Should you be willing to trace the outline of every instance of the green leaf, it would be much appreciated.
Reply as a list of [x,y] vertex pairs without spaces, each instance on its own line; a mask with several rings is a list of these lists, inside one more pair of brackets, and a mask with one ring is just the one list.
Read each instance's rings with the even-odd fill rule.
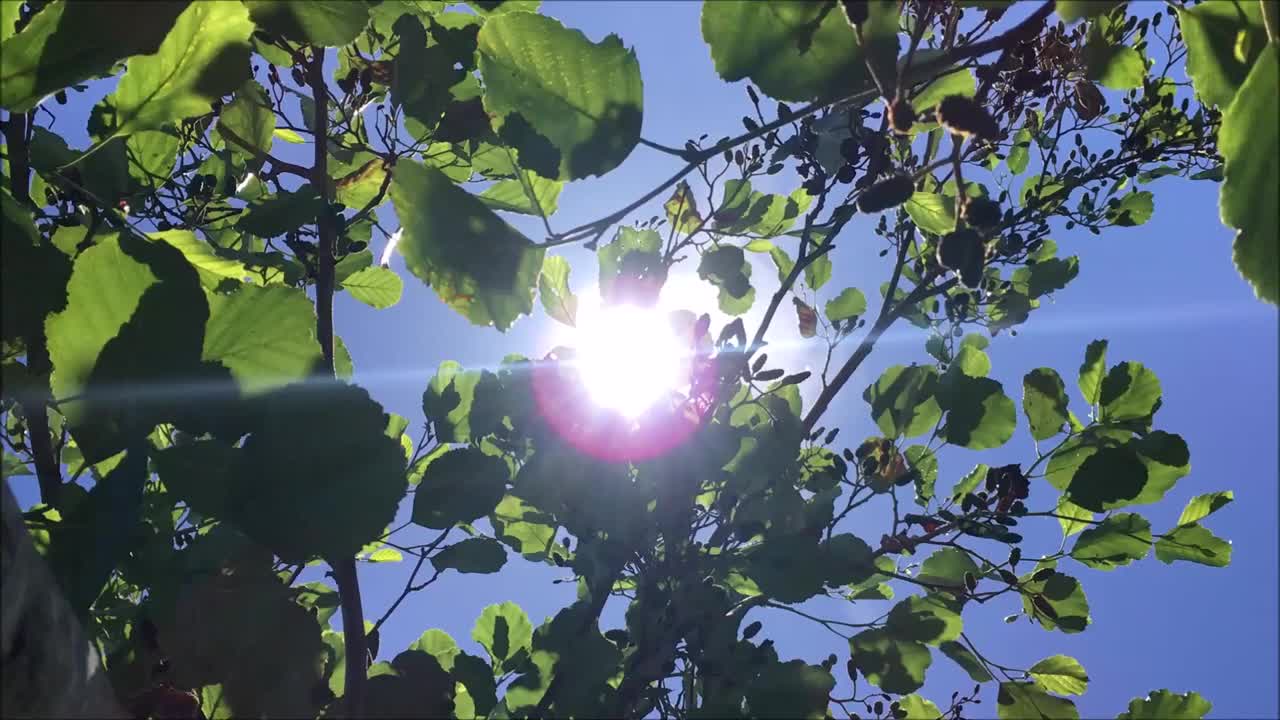
[[369,6],[362,0],[244,0],[254,22],[265,31],[298,43],[333,47],[345,45],[356,39],[369,20]]
[[435,427],[437,438],[444,443],[461,443],[471,439],[470,416],[475,389],[481,377],[480,372],[465,372],[461,365],[453,361],[444,361],[424,393],[422,402],[425,416]]
[[1084,361],[1079,370],[1078,381],[1078,386],[1085,400],[1092,406],[1096,406],[1099,402],[1099,393],[1106,365],[1106,355],[1108,340],[1094,340],[1087,347]]
[[16,25],[20,18],[23,4],[19,2],[6,2],[0,4],[0,43],[8,39],[17,33]]
[[957,548],[943,548],[936,551],[924,560],[917,576],[917,580],[934,585],[961,588],[965,587],[965,574],[971,574],[976,577],[980,574],[979,569],[967,553]]
[[547,559],[548,554],[555,544],[556,526],[548,523],[547,516],[513,495],[506,495],[494,510],[489,519],[499,539],[529,560],[540,561]]
[[1178,519],[1177,525],[1182,526],[1198,522],[1204,518],[1220,509],[1233,501],[1234,495],[1232,491],[1219,492],[1197,495],[1189,501]]
[[826,583],[833,587],[861,582],[872,576],[875,570],[873,551],[865,541],[849,533],[842,533],[833,536],[823,543],[822,549],[827,570]]
[[357,300],[377,309],[383,309],[393,306],[400,300],[403,288],[403,284],[398,274],[389,268],[378,266],[372,266],[356,271],[342,282],[341,287],[346,290]]
[[1065,384],[1057,372],[1050,368],[1038,368],[1025,375],[1023,382],[1024,391],[1023,408],[1028,420],[1033,438],[1038,441],[1047,439],[1061,432],[1068,421],[1068,400],[1065,390]]
[[[44,329],[47,315],[65,309],[68,299],[68,283],[73,271],[71,259],[55,248],[41,242],[29,211],[10,195],[7,189],[0,189],[0,229],[2,261],[0,265],[0,299],[0,322],[5,340],[21,342],[24,338]],[[41,273],[31,272],[30,268],[41,268]]]
[[871,406],[872,417],[885,435],[893,437],[914,437],[932,430],[941,417],[941,409],[935,395],[938,384],[936,371],[933,367],[896,365],[886,370],[877,381],[864,391],[863,397]]
[[543,259],[543,251],[496,215],[477,198],[458,187],[438,170],[414,162],[400,162],[395,167],[390,193],[404,232],[398,247],[410,270],[435,290],[442,300],[477,325],[492,325],[505,332],[519,316],[532,312],[533,291]]
[[1148,481],[1148,469],[1134,449],[1127,446],[1105,446],[1084,458],[1074,470],[1065,494],[1074,504],[1091,511],[1099,512],[1126,504],[1141,494]]
[[1069,25],[1081,19],[1097,17],[1111,12],[1115,7],[1124,4],[1128,0],[1058,0],[1055,9],[1060,17]]
[[1083,57],[1086,67],[1086,77],[1114,90],[1127,90],[1141,87],[1146,73],[1146,66],[1142,54],[1133,48],[1121,45],[1112,45],[1103,40],[1100,34],[1091,29],[1090,38],[1083,50]]
[[128,530],[142,524],[141,504],[148,474],[146,453],[135,439],[118,465],[103,477],[80,501],[63,512],[63,521],[50,534],[50,544],[47,558],[69,604],[78,616],[85,617],[118,565],[128,560],[135,541]]
[[576,326],[576,315],[578,307],[578,300],[569,286],[570,264],[564,257],[552,256],[545,258],[539,279],[539,296],[544,309],[550,317],[571,327]]
[[33,474],[30,468],[17,457],[5,451],[3,454],[3,460],[2,473],[5,478],[21,476],[29,476]]
[[178,18],[155,54],[134,56],[111,97],[116,113],[112,136],[125,135],[143,130],[158,129],[179,119],[208,112],[211,102],[235,90],[250,76],[248,38],[255,28],[244,6],[237,3],[211,3],[197,2],[190,5]]
[[1075,659],[1069,656],[1059,654],[1043,659],[1027,670],[1034,681],[1043,691],[1066,695],[1083,695],[1087,689],[1089,678],[1083,666]]
[[953,641],[940,644],[940,650],[964,670],[973,681],[980,683],[990,682],[993,678],[978,658],[962,644]]
[[421,636],[408,646],[408,650],[423,652],[433,657],[444,670],[448,671],[452,670],[456,659],[461,653],[454,639],[446,631],[436,628],[432,628],[423,632]]
[[363,558],[367,562],[374,563],[397,562],[401,562],[403,557],[400,551],[394,548],[388,547],[382,547],[375,550]]
[[610,34],[601,43],[593,43],[580,31],[568,29],[549,16],[529,13],[509,13],[487,19],[478,36],[479,67],[485,86],[483,100],[486,111],[497,118],[494,125],[507,144],[517,149],[523,166],[549,179],[576,179],[605,173],[622,163],[639,140],[643,103],[642,79],[634,51],[625,49],[619,37]]
[[1073,503],[1063,497],[1054,511],[1062,528],[1064,539],[1085,529],[1092,526],[1091,522],[1094,518],[1094,513]]
[[246,285],[229,294],[208,294],[209,320],[205,328],[201,359],[223,365],[246,393],[258,392],[304,379],[321,359],[321,349],[315,335],[316,320],[314,307],[303,290],[286,287],[259,287]]
[[[0,53],[5,59],[0,75],[0,106],[12,112],[26,112],[55,91],[98,76],[109,74],[114,64],[130,56],[151,54],[157,50],[187,3],[170,3],[157,7],[154,3],[135,0],[130,2],[98,3],[54,3],[37,12],[23,32],[14,34],[11,24],[0,35]],[[5,1],[3,17],[7,24],[20,3]]]
[[659,251],[662,245],[662,238],[655,230],[640,230],[631,227],[621,226],[611,242],[599,248],[597,254],[599,270],[598,279],[600,294],[603,298],[611,297],[614,284],[621,273],[624,259],[633,253],[642,255],[647,261],[643,264],[647,267],[660,263]]
[[1152,415],[1159,405],[1162,391],[1160,383],[1156,375],[1140,363],[1125,361],[1111,368],[1106,377],[1101,382],[1099,400],[1101,407],[1101,419],[1108,422],[1118,422],[1143,419]]
[[1014,682],[1001,682],[999,688],[997,702],[997,717],[1001,720],[1026,720],[1030,719],[1057,720],[1078,720],[1080,714],[1072,701],[1050,695],[1034,683]]
[[473,627],[471,635],[473,639],[486,649],[492,659],[494,668],[502,667],[522,650],[527,651],[531,648],[533,628],[526,614],[520,606],[512,602],[508,601],[500,604],[489,605],[484,608]]
[[[1087,599],[1080,584],[1075,578],[1058,572],[1043,580],[1037,581],[1032,580],[1035,570],[1021,577],[1020,582],[1024,593],[1022,597],[1025,612],[1033,617],[1047,630],[1057,629],[1069,634],[1084,631],[1091,621]],[[1036,609],[1031,598],[1031,594],[1039,593],[1054,611],[1056,618],[1051,618]]]
[[821,667],[809,665],[802,660],[794,660],[784,663],[771,663],[756,677],[750,682],[746,690],[746,699],[751,717],[768,718],[801,718],[821,720],[827,716],[828,698],[835,685],[835,680],[829,671]]
[[[178,249],[195,268],[200,277],[202,285],[207,289],[212,290],[216,288],[226,279],[242,280],[249,275],[249,271],[242,262],[224,254],[218,249],[197,237],[193,232],[185,230],[171,230],[151,233],[150,238],[161,240]],[[146,135],[154,133],[142,133]]]
[[[451,671],[454,679],[465,688],[465,692],[461,692],[455,697],[454,710],[455,717],[486,717],[497,702],[497,687],[493,668],[483,659],[461,652],[455,659],[454,667]],[[469,696],[474,710],[470,714],[464,707],[464,698]]]
[[251,417],[251,432],[243,447],[243,471],[223,481],[233,484],[228,497],[253,499],[228,505],[226,519],[288,561],[301,561],[313,556],[332,557],[355,555],[364,545],[383,534],[405,492],[405,456],[398,440],[386,436],[387,415],[365,390],[339,382],[311,383],[290,386],[258,396]]
[[1004,394],[1000,383],[989,378],[971,377],[961,374],[951,374],[939,385],[938,404],[947,413],[943,435],[949,443],[973,449],[984,449],[1002,446],[1011,438],[1016,425],[1016,409],[1012,400]]
[[1219,135],[1219,150],[1225,161],[1224,178],[1220,198],[1222,221],[1237,231],[1233,247],[1233,258],[1237,268],[1251,284],[1258,297],[1273,304],[1280,303],[1280,223],[1264,202],[1258,200],[1261,193],[1280,184],[1280,130],[1274,121],[1280,114],[1280,103],[1274,90],[1280,83],[1280,43],[1272,42],[1258,59],[1232,103],[1225,110]]
[[1181,525],[1157,540],[1155,547],[1155,556],[1167,565],[1179,560],[1201,564],[1213,567],[1225,567],[1230,564],[1232,549],[1231,543],[1218,537],[1207,529],[1195,523]]
[[960,479],[953,488],[951,496],[954,502],[960,502],[965,495],[975,490],[981,482],[985,480],[986,476],[990,469],[988,465],[979,463],[976,467]]
[[276,127],[273,131],[274,136],[286,142],[293,144],[301,144],[306,142],[304,138],[292,129]]
[[814,291],[821,289],[832,277],[833,267],[829,252],[819,256],[805,266],[804,271],[805,284]]
[[1144,558],[1151,549],[1152,536],[1150,523],[1141,516],[1130,513],[1120,513],[1108,517],[1100,523],[1081,533],[1070,553],[1072,558],[1094,569],[1110,570]]
[[[1257,55],[1262,52],[1267,40],[1259,3],[1246,0],[1231,2],[1214,2],[1178,9],[1178,20],[1187,51],[1186,69],[1197,94],[1205,104],[1225,109],[1229,106],[1254,65]],[[1236,49],[1243,32],[1245,46],[1255,49],[1248,57],[1238,59]]]
[[1174,693],[1168,690],[1157,690],[1142,698],[1134,698],[1129,704],[1127,711],[1117,716],[1117,720],[1201,720],[1212,708],[1212,704],[1196,692]]
[[67,307],[47,320],[48,349],[54,369],[49,383],[55,398],[72,398],[59,404],[88,463],[96,463],[124,449],[129,435],[148,433],[156,422],[172,414],[185,403],[180,394],[163,393],[126,406],[117,400],[122,389],[174,383],[177,388],[199,376],[205,322],[210,311],[196,273],[180,252],[165,242],[151,242],[129,235],[102,238],[77,258],[67,289]]
[[915,502],[922,507],[926,507],[934,495],[937,476],[937,468],[938,464],[936,456],[926,445],[913,445],[908,447],[904,453],[915,477]]
[[[864,55],[840,9],[816,3],[759,3],[745,0],[704,3],[701,22],[702,36],[709,46],[717,74],[729,83],[748,78],[767,95],[783,101],[808,101],[852,94],[871,86]],[[897,51],[897,10],[877,3],[873,9],[874,21],[865,23],[864,31],[870,39],[889,41],[876,43],[877,62],[883,69],[892,70]]]
[[549,217],[557,211],[559,195],[564,185],[563,181],[547,179],[528,171],[520,171],[521,178],[500,180],[479,195],[480,200],[493,209],[541,217]]
[[453,569],[463,573],[478,573],[482,574],[498,572],[506,562],[506,552],[501,543],[489,538],[470,538],[445,548],[431,558],[432,565],[439,571]]
[[1127,194],[1115,205],[1107,208],[1107,219],[1119,226],[1127,227],[1138,226],[1147,222],[1152,217],[1154,210],[1154,195],[1148,191],[1136,191]]
[[959,637],[963,627],[960,615],[950,601],[942,593],[923,596],[911,596],[898,603],[889,613],[885,629],[898,638],[933,645],[954,641]]
[[[374,157],[365,159],[362,163],[353,167],[337,165],[330,159],[330,174],[337,179],[331,181],[334,199],[349,208],[362,208],[376,201],[375,207],[380,206],[385,199],[385,195],[379,196],[386,181],[387,167],[381,158]],[[353,165],[367,154],[362,152],[355,155]],[[352,228],[347,228],[347,233],[351,234]]]
[[[748,558],[747,576],[756,583],[764,594],[783,603],[800,603],[821,592],[822,586],[828,575],[844,572],[844,558],[833,568],[823,567],[821,560],[825,554],[815,538],[799,535],[783,535],[774,537],[754,547]],[[854,544],[837,541],[832,556],[839,557],[841,547],[852,548]]]
[[927,192],[915,192],[904,204],[905,210],[919,229],[930,234],[941,236],[954,230],[956,222],[955,199],[939,193]]
[[899,639],[884,629],[865,630],[850,639],[851,658],[857,669],[871,683],[886,692],[900,694],[914,692],[923,686],[926,672],[932,661],[929,649],[921,643]]
[[314,711],[312,696],[316,685],[322,683],[321,669],[327,653],[320,627],[307,609],[292,600],[291,591],[264,567],[244,563],[233,573],[214,573],[189,581],[178,590],[173,610],[156,618],[159,639],[172,663],[173,680],[186,688],[220,684],[219,710],[235,717],[304,716]]
[[1010,172],[1014,175],[1019,175],[1027,169],[1030,159],[1029,148],[1033,138],[1031,132],[1026,128],[1022,128],[1014,135],[1013,143],[1006,160]]
[[236,224],[237,228],[262,238],[272,238],[314,222],[324,206],[318,194],[310,184],[304,184],[294,191],[284,191],[251,203]]
[[723,245],[702,254],[698,268],[698,276],[719,288],[718,301],[721,311],[731,315],[740,315],[746,312],[754,301],[755,293],[750,283],[752,268],[746,260],[742,248],[730,245]]
[[[217,128],[220,134],[227,131],[245,142],[251,147],[263,153],[270,152],[274,135],[275,123],[275,116],[271,109],[271,102],[262,86],[250,78],[237,90],[235,99],[223,108],[217,120]],[[238,144],[228,139],[228,145],[234,152],[244,152]]]
[[954,69],[940,76],[931,82],[910,100],[917,113],[923,113],[932,108],[945,97],[956,95],[972,98],[976,93],[976,79],[971,68]]
[[978,378],[987,376],[991,368],[991,361],[986,352],[971,344],[964,343],[953,360],[955,368],[966,376]]
[[452,450],[437,458],[428,465],[415,494],[412,518],[415,523],[433,529],[447,529],[458,523],[472,522],[492,512],[504,495],[510,473],[503,459],[489,455],[474,447],[465,447]]

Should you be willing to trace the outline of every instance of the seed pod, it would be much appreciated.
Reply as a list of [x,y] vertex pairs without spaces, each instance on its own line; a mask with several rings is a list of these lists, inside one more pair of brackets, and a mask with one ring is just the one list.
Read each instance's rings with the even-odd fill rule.
[[755,636],[762,628],[762,623],[759,621],[755,621],[748,625],[743,632],[743,639],[749,640]]
[[1037,582],[1041,582],[1045,581],[1056,574],[1056,569],[1046,567],[1035,572],[1032,576],[1032,581]]
[[1081,80],[1074,86],[1073,108],[1081,120],[1088,121],[1098,116],[1102,111],[1104,99],[1096,85],[1086,80]]
[[987,198],[972,198],[965,204],[963,216],[966,223],[972,226],[983,227],[993,227],[1000,222],[1002,215],[999,204]]
[[951,133],[966,136],[975,136],[982,139],[995,140],[1000,134],[999,127],[988,111],[969,98],[959,95],[953,95],[945,98],[938,104],[936,114],[938,122]]
[[840,4],[846,18],[850,25],[856,28],[866,22],[869,17],[869,6],[867,0],[840,0]]
[[896,175],[875,183],[861,193],[857,201],[858,211],[865,213],[871,213],[880,212],[899,205],[909,199],[914,191],[914,184],[910,176],[904,175]]
[[916,113],[910,102],[904,98],[898,96],[888,105],[888,116],[890,125],[896,134],[905,135],[909,133],[917,117]]
[[970,263],[973,258],[980,255],[982,240],[974,230],[968,228],[964,228],[944,235],[939,242],[937,250],[937,260],[942,266],[954,271],[958,270]]
[[1007,570],[1001,569],[998,571],[1001,577],[1008,585],[1015,585],[1019,582],[1017,576]]
[[977,583],[976,578],[971,572],[966,572],[964,575],[964,581],[965,585],[970,592],[975,591]]
[[977,289],[981,282],[984,265],[984,260],[981,253],[975,253],[966,264],[959,269],[959,275],[962,285],[970,289]]
[[1037,610],[1052,620],[1057,620],[1058,616],[1056,611],[1049,602],[1041,595],[1035,595],[1032,600],[1033,604]]

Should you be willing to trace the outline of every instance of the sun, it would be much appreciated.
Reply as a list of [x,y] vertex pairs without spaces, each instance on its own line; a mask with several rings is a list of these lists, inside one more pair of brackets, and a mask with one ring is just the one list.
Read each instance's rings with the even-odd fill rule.
[[657,308],[590,303],[584,306],[578,314],[577,330],[574,334],[575,364],[585,389],[594,404],[617,412],[628,418],[638,417],[660,400],[668,397],[684,383],[690,348],[681,343],[666,312]]

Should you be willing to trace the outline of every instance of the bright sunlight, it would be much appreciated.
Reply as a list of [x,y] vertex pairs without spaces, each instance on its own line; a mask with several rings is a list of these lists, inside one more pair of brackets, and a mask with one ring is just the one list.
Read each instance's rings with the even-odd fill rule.
[[655,402],[680,386],[688,353],[675,334],[666,313],[660,310],[629,305],[590,305],[579,313],[576,337],[576,363],[584,385],[593,402],[602,407],[615,410],[630,419],[639,416]]

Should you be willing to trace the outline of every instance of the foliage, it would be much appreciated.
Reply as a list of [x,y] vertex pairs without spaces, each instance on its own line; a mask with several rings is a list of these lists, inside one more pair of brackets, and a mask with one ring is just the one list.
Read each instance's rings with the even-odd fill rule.
[[[959,717],[985,693],[1000,718],[1071,717],[1093,678],[1075,658],[1053,653],[1026,669],[1004,666],[963,629],[967,610],[994,601],[1048,631],[1085,632],[1092,620],[1086,576],[1155,558],[1225,567],[1232,545],[1201,524],[1234,498],[1228,489],[1197,496],[1165,533],[1139,514],[1191,471],[1186,442],[1155,422],[1164,400],[1156,372],[1135,360],[1108,363],[1106,340],[1089,344],[1073,383],[1059,368],[1025,368],[1021,398],[994,378],[985,335],[1016,334],[1046,299],[1065,296],[1083,261],[1050,238],[1057,229],[1112,233],[1147,222],[1159,206],[1148,184],[1167,174],[1221,182],[1222,220],[1237,231],[1234,259],[1261,299],[1277,302],[1277,23],[1268,4],[1235,0],[1182,7],[1058,0],[1006,19],[1004,2],[706,2],[700,26],[716,70],[726,82],[747,79],[751,110],[738,137],[645,145],[684,164],[681,172],[619,211],[561,233],[551,225],[564,183],[612,171],[642,142],[643,88],[639,58],[615,34],[596,43],[522,0],[337,2],[81,3],[3,3],[0,48],[6,158],[3,206],[5,478],[35,472],[43,495],[27,523],[75,607],[91,619],[108,673],[140,717],[158,688],[177,689],[208,717],[284,715],[822,717],[839,709],[882,717]],[[536,307],[570,327],[579,319],[569,259],[546,250],[575,243],[596,253],[604,300],[650,306],[678,267],[715,287],[725,326],[687,312],[697,369],[674,411],[651,410],[633,447],[621,426],[591,428],[561,381],[571,350],[474,370],[446,361],[424,389],[422,438],[353,383],[351,358],[331,324],[336,290],[377,310],[396,305],[404,287],[391,255],[470,323],[506,331]],[[498,573],[510,562],[551,563],[573,574],[579,600],[537,626],[511,601],[481,609],[472,635],[486,656],[469,655],[434,628],[405,649],[380,651],[380,628],[404,598],[447,572]],[[871,623],[815,620],[849,641],[848,657],[781,659],[750,610],[791,607],[818,596],[884,608]],[[870,380],[863,393],[878,435],[841,444],[822,419],[882,336],[901,320],[919,329],[924,352]],[[874,215],[874,243],[890,264],[879,288],[829,288],[842,230],[859,213]],[[794,306],[801,336],[829,349],[821,379],[770,366],[762,349],[783,305]],[[402,597],[364,630],[354,560],[391,563],[414,560]],[[93,144],[75,149],[44,125],[70,93],[108,76],[119,81],[83,121]],[[1133,701],[1122,717],[1200,717],[1211,707],[1201,696],[1160,690]],[[940,705],[918,694],[940,653],[980,685]],[[414,524],[440,533],[429,545],[399,546],[391,523],[404,503]],[[1059,522],[1063,543],[1047,552],[1022,536],[1024,526]],[[943,448],[992,451],[970,472],[939,462]],[[849,531],[874,512],[891,528],[879,540]],[[320,562],[332,567],[336,587],[297,578]],[[626,604],[623,627],[600,626],[608,602]],[[800,187],[786,195],[754,189],[794,175]],[[779,284],[752,272],[752,256],[774,263]],[[521,215],[543,223],[541,242],[516,227]],[[764,317],[750,334],[741,316],[764,302]],[[307,166],[283,159],[290,145],[313,152]],[[589,447],[600,436],[622,445],[606,458]],[[1169,75],[1185,61],[1195,97]],[[1022,425],[1035,451],[1008,444]],[[388,249],[374,264],[374,230]],[[329,627],[341,604],[344,633]]]

